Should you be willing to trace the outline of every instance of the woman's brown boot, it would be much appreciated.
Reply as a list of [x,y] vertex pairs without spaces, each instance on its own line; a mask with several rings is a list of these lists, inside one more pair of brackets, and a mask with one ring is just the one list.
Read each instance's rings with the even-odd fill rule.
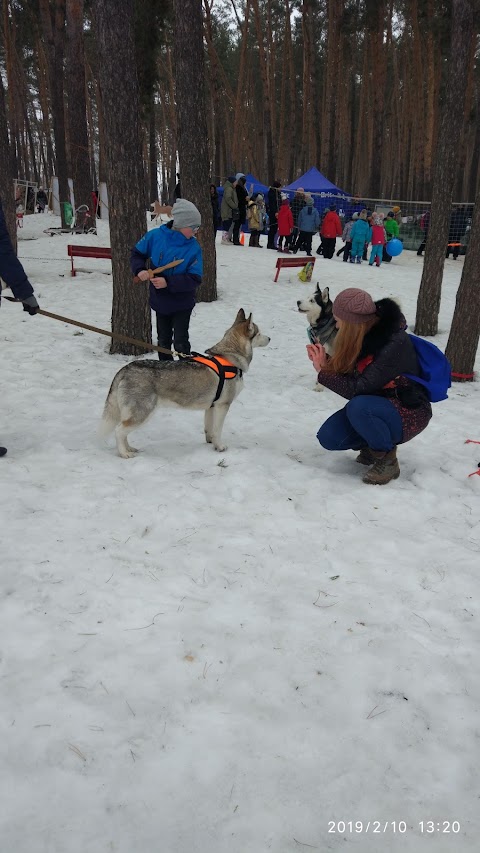
[[369,466],[374,464],[376,460],[371,451],[369,447],[365,447],[360,450],[360,452],[356,458],[356,462],[360,464]]
[[363,482],[367,484],[383,485],[389,482],[393,479],[397,479],[400,474],[400,470],[396,454],[396,446],[390,452],[369,450],[375,460],[373,466],[367,471],[363,477]]

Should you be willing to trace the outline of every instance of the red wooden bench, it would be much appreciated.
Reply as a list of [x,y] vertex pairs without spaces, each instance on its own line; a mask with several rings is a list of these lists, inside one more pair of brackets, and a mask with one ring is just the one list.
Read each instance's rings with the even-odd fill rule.
[[315,263],[316,258],[303,256],[301,257],[294,257],[278,258],[276,262],[276,274],[273,282],[277,282],[281,268],[303,267],[306,263],[311,262],[312,264],[312,270]]
[[81,257],[92,258],[107,259],[111,260],[112,256],[110,247],[96,247],[80,245],[67,245],[67,252],[71,259],[71,265],[72,267],[71,274],[73,278],[76,274],[74,266],[74,257]]

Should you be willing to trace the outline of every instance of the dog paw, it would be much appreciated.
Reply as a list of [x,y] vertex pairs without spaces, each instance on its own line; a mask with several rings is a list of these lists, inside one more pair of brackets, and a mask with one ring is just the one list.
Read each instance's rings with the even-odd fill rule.
[[313,390],[317,392],[321,392],[325,390],[323,385],[322,385],[319,383],[318,383],[314,386]]
[[119,452],[119,456],[122,458],[126,459],[130,458],[134,458],[137,452],[136,450],[130,449],[130,450]]
[[223,445],[214,444],[214,447],[215,451],[219,452],[223,452],[227,450],[228,449],[227,446]]
[[213,441],[212,437],[206,434],[205,437],[206,442],[209,443],[213,443]]

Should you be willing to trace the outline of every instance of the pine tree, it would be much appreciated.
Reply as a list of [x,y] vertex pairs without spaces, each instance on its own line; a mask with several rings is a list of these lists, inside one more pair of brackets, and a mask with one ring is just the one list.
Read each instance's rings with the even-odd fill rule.
[[[146,230],[146,205],[144,172],[139,117],[140,109],[138,84],[135,60],[133,17],[135,0],[116,0],[114,12],[110,0],[94,0],[93,11],[97,42],[101,47],[102,58],[98,70],[105,134],[104,142],[108,196],[113,278],[112,331],[151,343],[151,314],[145,284],[133,285],[129,262],[130,250]],[[144,354],[145,350],[112,340],[111,353]],[[121,57],[121,73],[119,73],[119,57]]]
[[468,74],[468,63],[473,32],[473,0],[453,0],[452,11],[452,35],[445,96],[440,132],[436,151],[430,224],[421,283],[418,298],[415,332],[420,335],[436,335],[438,331],[438,321],[443,273],[450,221],[452,198],[455,181],[458,147],[463,128],[465,93]]
[[204,271],[202,284],[198,292],[198,300],[210,302],[217,298],[216,279],[216,253],[213,235],[211,203],[209,196],[210,169],[206,115],[202,8],[199,0],[175,0],[175,85],[178,127],[178,152],[183,196],[194,203],[199,210],[202,218],[202,227],[199,237],[203,252]]
[[474,365],[480,337],[480,288],[478,282],[478,272],[480,268],[480,190],[478,191],[475,205],[470,236],[459,288],[457,293],[455,309],[445,354],[451,363],[453,378],[466,381],[473,379]]

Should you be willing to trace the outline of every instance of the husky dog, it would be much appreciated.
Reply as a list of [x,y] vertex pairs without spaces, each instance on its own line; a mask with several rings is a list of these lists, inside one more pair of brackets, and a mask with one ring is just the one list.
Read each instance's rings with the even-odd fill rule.
[[195,361],[195,356],[174,361],[145,360],[132,362],[120,369],[113,379],[106,401],[100,431],[103,436],[115,431],[118,453],[123,458],[129,458],[139,452],[128,444],[128,434],[147,421],[157,407],[176,407],[205,411],[205,438],[219,453],[227,450],[221,440],[223,424],[231,404],[243,388],[242,374],[247,371],[251,361],[254,347],[263,347],[268,345],[270,338],[261,334],[251,315],[247,319],[244,310],[240,308],[234,323],[225,333],[221,341],[206,351],[206,355]]
[[[327,354],[330,356],[333,354],[333,346],[337,332],[336,323],[333,313],[333,304],[329,295],[329,289],[327,286],[322,292],[317,281],[316,291],[307,299],[297,301],[298,312],[306,314],[309,325],[307,332],[309,339],[311,343],[319,343],[323,345]],[[324,391],[323,387],[318,381],[313,390],[320,391]]]

